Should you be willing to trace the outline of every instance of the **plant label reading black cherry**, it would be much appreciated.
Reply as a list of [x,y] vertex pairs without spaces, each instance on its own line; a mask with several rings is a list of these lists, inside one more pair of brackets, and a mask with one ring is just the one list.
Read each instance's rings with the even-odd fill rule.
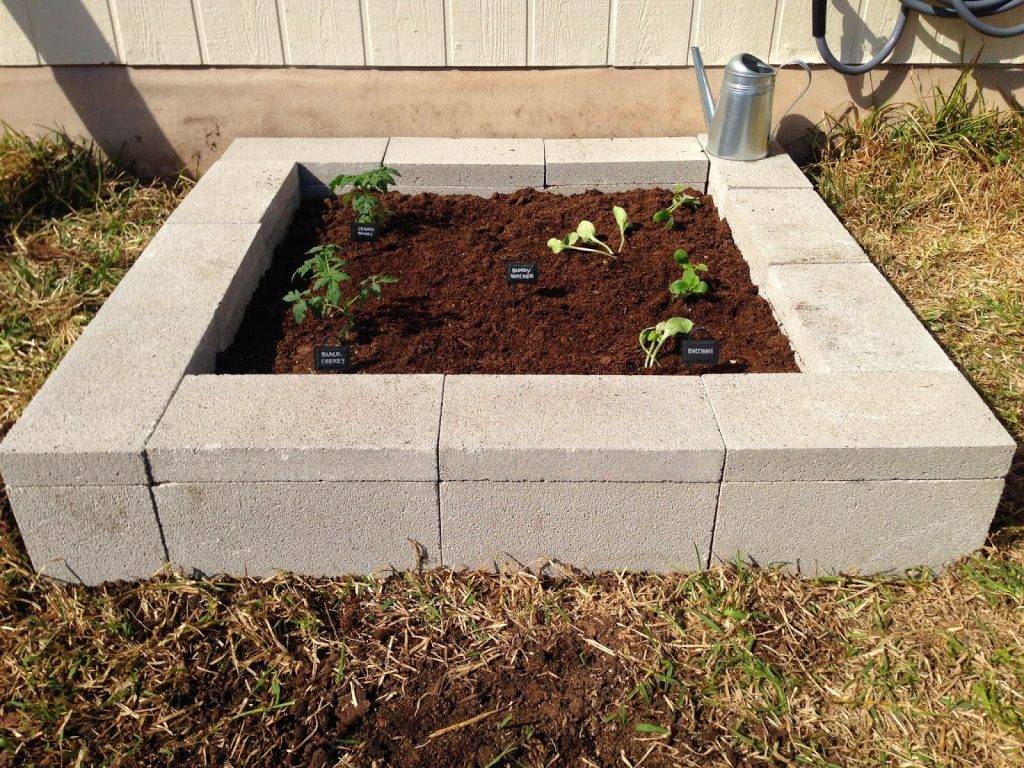
[[509,285],[529,284],[533,284],[537,282],[539,274],[538,265],[535,263],[519,263],[506,263],[506,280]]
[[376,241],[379,236],[379,228],[377,224],[371,223],[353,223],[351,226],[351,238],[353,242],[369,242]]
[[351,368],[351,345],[345,344],[336,346],[318,346],[314,348],[315,362],[315,370],[323,372],[348,373]]
[[691,339],[680,342],[682,362],[689,364],[696,363],[713,364],[717,364],[719,360],[720,350],[719,342],[714,340],[696,340]]

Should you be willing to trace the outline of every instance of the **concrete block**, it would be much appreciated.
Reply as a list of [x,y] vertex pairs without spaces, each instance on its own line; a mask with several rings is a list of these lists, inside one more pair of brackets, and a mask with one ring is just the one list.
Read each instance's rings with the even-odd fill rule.
[[528,480],[717,482],[721,475],[725,452],[713,414],[697,377],[601,376],[521,376],[467,375],[446,377],[439,449],[441,480]]
[[546,185],[554,186],[630,185],[630,189],[641,185],[654,186],[667,185],[670,189],[676,184],[694,188],[702,192],[706,189],[708,172],[708,158],[694,137],[645,138],[545,139]]
[[148,578],[165,565],[165,555],[149,488],[142,485],[127,486],[29,487],[8,486],[7,490],[19,529],[34,568],[41,574],[66,581],[93,585],[108,581]]
[[508,561],[532,567],[554,560],[590,570],[617,569],[664,571],[693,571],[705,567],[711,539],[718,483],[521,482],[442,482],[440,487],[442,536],[445,564],[455,567],[488,567]]
[[[663,182],[627,184],[600,184],[578,185],[566,185],[547,187],[545,191],[556,194],[569,195],[579,194],[594,190],[606,193],[616,193],[627,192],[638,189],[663,189],[670,192],[678,182],[662,181]],[[683,185],[689,188],[693,188],[699,192],[703,191],[701,186],[693,184],[694,185]]]
[[544,186],[544,143],[542,139],[434,138],[395,137],[390,140],[383,163],[401,173],[399,192],[404,187],[461,187],[520,188]]
[[838,373],[872,371],[954,371],[955,367],[938,344],[877,269],[870,264],[815,265],[795,264],[768,268],[760,292],[769,300],[800,359],[802,371],[813,373]]
[[1008,472],[1016,444],[967,381],[958,373],[902,372],[829,375],[785,374],[710,375],[701,377],[718,420],[727,452],[724,476],[725,481],[948,479],[1002,478]]
[[[736,189],[812,189],[813,185],[784,149],[776,142],[772,141],[769,146],[769,155],[765,158],[755,161],[746,161],[724,160],[709,155],[708,194],[719,198]],[[707,150],[707,134],[701,134],[697,138],[702,148]]]
[[186,376],[146,448],[155,482],[298,481],[330,480],[335,481],[437,481],[437,445],[443,375],[275,376]]
[[735,241],[760,283],[767,267],[788,264],[869,263],[869,258],[813,189],[737,189],[717,198],[720,211],[728,221]]
[[419,186],[400,185],[395,189],[402,194],[410,196],[423,193],[428,193],[440,195],[469,195],[488,198],[496,194],[510,194],[524,188],[519,186],[490,187],[482,186],[445,186],[441,185]]
[[160,484],[153,488],[172,565],[193,572],[261,577],[285,570],[311,575],[365,573],[384,568],[408,569],[417,566],[416,543],[423,547],[427,565],[439,563],[437,483],[415,482],[246,482],[220,483]]
[[168,224],[259,223],[265,240],[274,245],[283,236],[301,200],[297,164],[289,159],[255,164],[228,162],[216,162],[204,175],[167,220]]
[[1003,480],[800,482],[723,482],[715,529],[713,561],[732,561],[739,556],[763,566],[785,563],[807,575],[838,573],[877,574],[924,566],[937,570],[982,546],[1001,495]]
[[39,391],[0,446],[0,467],[8,486],[145,485],[149,482],[143,451],[147,439],[185,373],[212,372],[220,338],[213,313],[182,306],[174,290],[142,292],[136,289],[145,281],[129,272]]

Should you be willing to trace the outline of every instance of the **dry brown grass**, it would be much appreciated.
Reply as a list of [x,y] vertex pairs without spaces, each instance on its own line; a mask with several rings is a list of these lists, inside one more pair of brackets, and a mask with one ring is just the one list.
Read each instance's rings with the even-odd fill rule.
[[[428,572],[353,579],[188,580],[164,575],[146,583],[93,589],[53,585],[36,579],[9,523],[0,525],[0,766],[172,765],[507,766],[1018,766],[1024,764],[1024,546],[1019,529],[1003,527],[988,549],[938,577],[803,580],[782,574],[735,567],[677,576],[585,576],[552,569],[551,575]],[[1020,360],[1022,239],[1019,159],[992,160],[1021,136],[1018,118],[990,117],[972,127],[970,114],[958,110],[941,123],[891,111],[836,128],[819,171],[823,192],[1019,436],[1024,418]],[[46,295],[18,290],[0,295],[3,317],[30,317],[36,343],[57,349],[74,335],[44,324]],[[4,374],[18,398],[27,398],[59,352],[34,365],[10,358],[38,373]],[[136,250],[159,217],[141,190],[145,226],[123,228]],[[97,287],[88,306],[97,306],[117,276]],[[26,336],[5,319],[3,343]],[[914,120],[931,143],[921,149]]]

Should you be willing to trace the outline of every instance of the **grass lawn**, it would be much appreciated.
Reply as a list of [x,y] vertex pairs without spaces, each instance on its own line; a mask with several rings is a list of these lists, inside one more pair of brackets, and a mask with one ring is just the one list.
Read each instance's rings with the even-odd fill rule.
[[[142,584],[89,589],[43,583],[32,573],[4,498],[0,524],[0,766],[504,766],[1021,766],[1024,758],[1024,473],[1019,459],[987,549],[938,576],[920,572],[899,580],[844,578],[810,580],[737,566],[675,576],[583,575],[553,569],[548,575],[414,572],[379,578],[190,581],[167,574]],[[1022,443],[1024,434],[1024,122],[1019,115],[968,108],[965,85],[930,108],[895,107],[830,123],[813,175],[822,193]],[[9,426],[182,194],[187,181],[142,185],[83,148],[58,137],[40,145],[8,132],[0,143],[0,435]]]

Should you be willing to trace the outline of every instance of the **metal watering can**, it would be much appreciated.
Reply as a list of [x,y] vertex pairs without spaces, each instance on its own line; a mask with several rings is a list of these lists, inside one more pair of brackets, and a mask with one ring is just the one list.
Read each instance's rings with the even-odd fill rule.
[[707,151],[712,155],[723,159],[749,161],[760,159],[767,155],[769,142],[775,131],[771,127],[773,94],[778,70],[789,65],[800,66],[808,76],[807,85],[787,109],[779,122],[789,113],[806,93],[811,84],[812,70],[806,62],[794,60],[775,68],[748,53],[734,55],[726,65],[718,106],[714,103],[699,48],[691,48],[698,84],[698,89],[709,133]]

